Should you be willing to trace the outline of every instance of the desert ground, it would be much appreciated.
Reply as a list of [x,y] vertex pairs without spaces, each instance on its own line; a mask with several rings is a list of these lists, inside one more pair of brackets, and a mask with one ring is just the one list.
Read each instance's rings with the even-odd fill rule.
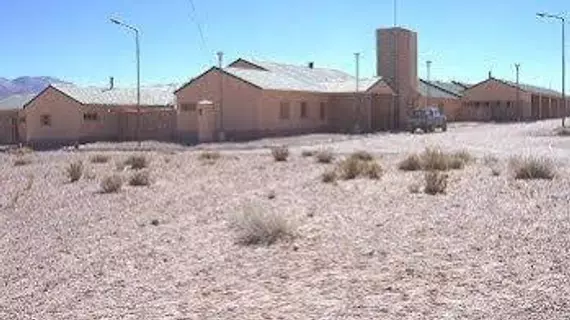
[[[570,311],[570,138],[552,134],[558,120],[517,124],[454,123],[447,132],[430,134],[384,133],[365,135],[313,135],[235,143],[208,144],[190,147],[144,141],[140,152],[133,143],[99,143],[83,146],[79,150],[34,152],[18,155],[8,152],[0,153],[0,319],[569,319]],[[398,164],[410,154],[423,151],[427,146],[449,152],[466,151],[476,158],[461,169],[447,171],[448,176],[446,192],[434,195],[423,193],[424,171],[399,171]],[[333,170],[354,151],[369,151],[383,170],[380,179],[362,177],[328,183],[322,182],[322,173]],[[286,221],[287,233],[270,244],[243,241],[246,231],[236,221],[253,211]],[[150,186],[131,186],[126,182],[118,192],[102,193],[101,181],[112,174],[127,179],[139,171],[121,164],[132,155],[144,155],[149,161]],[[518,156],[548,159],[555,171],[554,179],[516,180],[509,161]],[[331,163],[318,163],[313,156],[302,156],[308,150],[329,150],[335,157]],[[269,146],[286,145],[291,153],[286,161],[275,162]],[[66,168],[79,159],[84,167],[79,180],[71,183]],[[91,163],[93,156],[109,157],[107,162]],[[218,159],[204,159],[205,152],[221,155]]]

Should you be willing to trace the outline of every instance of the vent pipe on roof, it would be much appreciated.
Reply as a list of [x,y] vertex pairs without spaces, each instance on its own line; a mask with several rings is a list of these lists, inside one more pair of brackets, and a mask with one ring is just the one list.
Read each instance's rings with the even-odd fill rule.
[[492,77],[492,73],[490,70],[488,73],[488,78],[491,79]]
[[114,87],[114,77],[110,76],[112,77],[109,77],[109,90],[112,90]]
[[314,69],[314,62],[310,62],[309,61],[308,66],[310,69]]

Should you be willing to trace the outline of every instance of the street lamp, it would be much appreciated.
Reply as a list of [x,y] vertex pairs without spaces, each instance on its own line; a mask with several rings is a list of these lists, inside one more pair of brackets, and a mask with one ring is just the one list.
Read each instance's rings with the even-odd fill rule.
[[140,52],[139,35],[139,31],[137,28],[122,22],[116,19],[112,18],[111,17],[110,21],[115,24],[126,28],[134,31],[135,35],[136,49],[136,57],[137,79],[137,107],[136,128],[136,138],[139,148],[141,143],[140,138]]
[[560,21],[562,26],[562,107],[563,105],[562,125],[564,128],[565,124],[565,120],[567,111],[566,108],[565,82],[565,21],[565,17],[561,15],[555,15],[542,12],[537,14],[538,17],[545,18],[555,19]]

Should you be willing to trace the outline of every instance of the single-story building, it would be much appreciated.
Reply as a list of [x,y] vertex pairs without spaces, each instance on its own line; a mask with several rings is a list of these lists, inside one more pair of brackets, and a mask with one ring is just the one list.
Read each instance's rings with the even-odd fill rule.
[[[390,110],[393,105],[393,90],[380,78],[361,79],[357,82],[354,76],[338,70],[316,67],[312,62],[305,66],[301,66],[262,61],[238,59],[225,68],[213,67],[190,81],[175,91],[177,103],[177,128],[182,139],[203,141],[215,138],[222,131],[227,139],[246,139],[266,136],[328,131],[375,131],[390,128]],[[214,112],[203,113],[198,107],[199,101],[211,101]],[[212,122],[204,116],[215,117],[216,126],[200,126],[201,121]],[[200,132],[201,128],[205,128],[216,132]]]
[[[139,131],[140,139],[171,140],[175,137],[175,113],[173,107],[175,103],[172,86],[150,87],[141,88],[140,100],[141,104],[139,117],[137,105],[137,94],[136,89],[85,87],[58,84],[49,86],[23,106],[20,113],[23,124],[19,139],[28,144],[40,147],[46,146],[108,140],[113,141],[135,140]],[[137,122],[141,128],[137,132]]]
[[21,126],[20,111],[25,104],[35,97],[35,94],[21,94],[10,96],[0,101],[0,144],[16,144],[21,141],[20,134],[22,130]]
[[434,81],[430,81],[419,79],[418,91],[420,95],[417,107],[436,106],[446,115],[448,121],[455,121],[458,117],[462,103],[462,93],[464,89],[463,87],[452,82]]

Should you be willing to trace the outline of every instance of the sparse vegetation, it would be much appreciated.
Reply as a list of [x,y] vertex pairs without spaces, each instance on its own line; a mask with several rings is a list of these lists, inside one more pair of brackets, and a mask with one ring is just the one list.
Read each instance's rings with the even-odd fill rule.
[[460,159],[464,164],[464,165],[472,162],[476,160],[475,159],[473,155],[466,150],[463,150],[453,153],[453,157]]
[[351,154],[351,158],[362,161],[370,161],[374,160],[374,159],[373,155],[366,151],[358,151]]
[[279,146],[281,147],[273,147],[271,150],[272,155],[275,160],[275,161],[280,162],[287,161],[287,160],[289,156],[289,150],[288,148],[284,146]]
[[11,150],[10,153],[15,155],[18,156],[24,156],[33,153],[33,149],[30,148],[25,146],[22,146]]
[[337,179],[337,172],[334,170],[328,170],[324,172],[321,177],[323,183],[334,183]]
[[266,245],[270,245],[280,239],[294,236],[294,225],[283,215],[251,208],[235,214],[232,221],[239,232],[239,242],[246,245],[262,244]]
[[97,155],[93,155],[90,159],[90,162],[93,163],[107,163],[110,159],[110,157],[106,155],[102,154],[95,154]]
[[210,161],[212,162],[218,160],[221,156],[222,155],[218,152],[214,151],[204,151],[199,155],[199,159],[201,160]]
[[330,163],[334,160],[334,156],[332,152],[328,150],[320,150],[316,155],[317,162],[322,163]]
[[347,180],[354,179],[360,176],[364,176],[368,177],[372,179],[379,179],[383,172],[382,167],[377,163],[373,161],[366,160],[359,160],[363,158],[351,156],[340,163],[339,162],[338,168],[339,174],[342,179]]
[[303,150],[301,154],[304,157],[311,157],[318,153],[314,150]]
[[132,155],[123,163],[127,166],[130,166],[132,169],[137,170],[143,169],[148,167],[149,163],[149,161],[145,155]]
[[565,137],[570,136],[570,128],[566,127],[560,127],[555,130],[555,134],[559,136],[563,136]]
[[142,170],[135,172],[130,176],[129,181],[129,185],[134,186],[146,186],[150,185],[151,181],[150,180],[150,172],[147,170]]
[[427,171],[424,176],[425,181],[424,192],[431,195],[442,194],[446,192],[448,181],[448,174],[436,171]]
[[410,155],[409,155],[403,160],[399,163],[398,167],[400,170],[407,171],[414,171],[421,170],[422,168],[422,161],[421,157],[417,154],[412,154]]
[[68,178],[70,182],[75,182],[79,180],[80,180],[83,175],[83,172],[84,168],[83,163],[81,160],[77,160],[68,164],[67,168],[66,166],[66,171]]
[[554,178],[555,174],[555,170],[554,163],[546,158],[541,158],[527,157],[525,158],[517,157],[511,159],[510,163],[512,168],[514,172],[515,179],[521,179],[525,180],[534,179],[545,179],[550,180]]
[[13,163],[14,166],[23,166],[28,165],[32,163],[32,161],[30,158],[23,156],[17,156]]
[[122,188],[123,180],[121,176],[119,175],[114,174],[104,178],[101,182],[101,191],[104,193],[114,193],[118,192]]
[[426,148],[420,156],[421,160],[421,166],[423,170],[430,171],[445,171],[453,169],[463,169],[467,163],[473,161],[473,157],[466,151],[462,151],[450,154],[442,151],[441,149]]
[[415,183],[414,183],[410,185],[409,184],[408,189],[410,193],[419,193],[421,188],[419,184]]

